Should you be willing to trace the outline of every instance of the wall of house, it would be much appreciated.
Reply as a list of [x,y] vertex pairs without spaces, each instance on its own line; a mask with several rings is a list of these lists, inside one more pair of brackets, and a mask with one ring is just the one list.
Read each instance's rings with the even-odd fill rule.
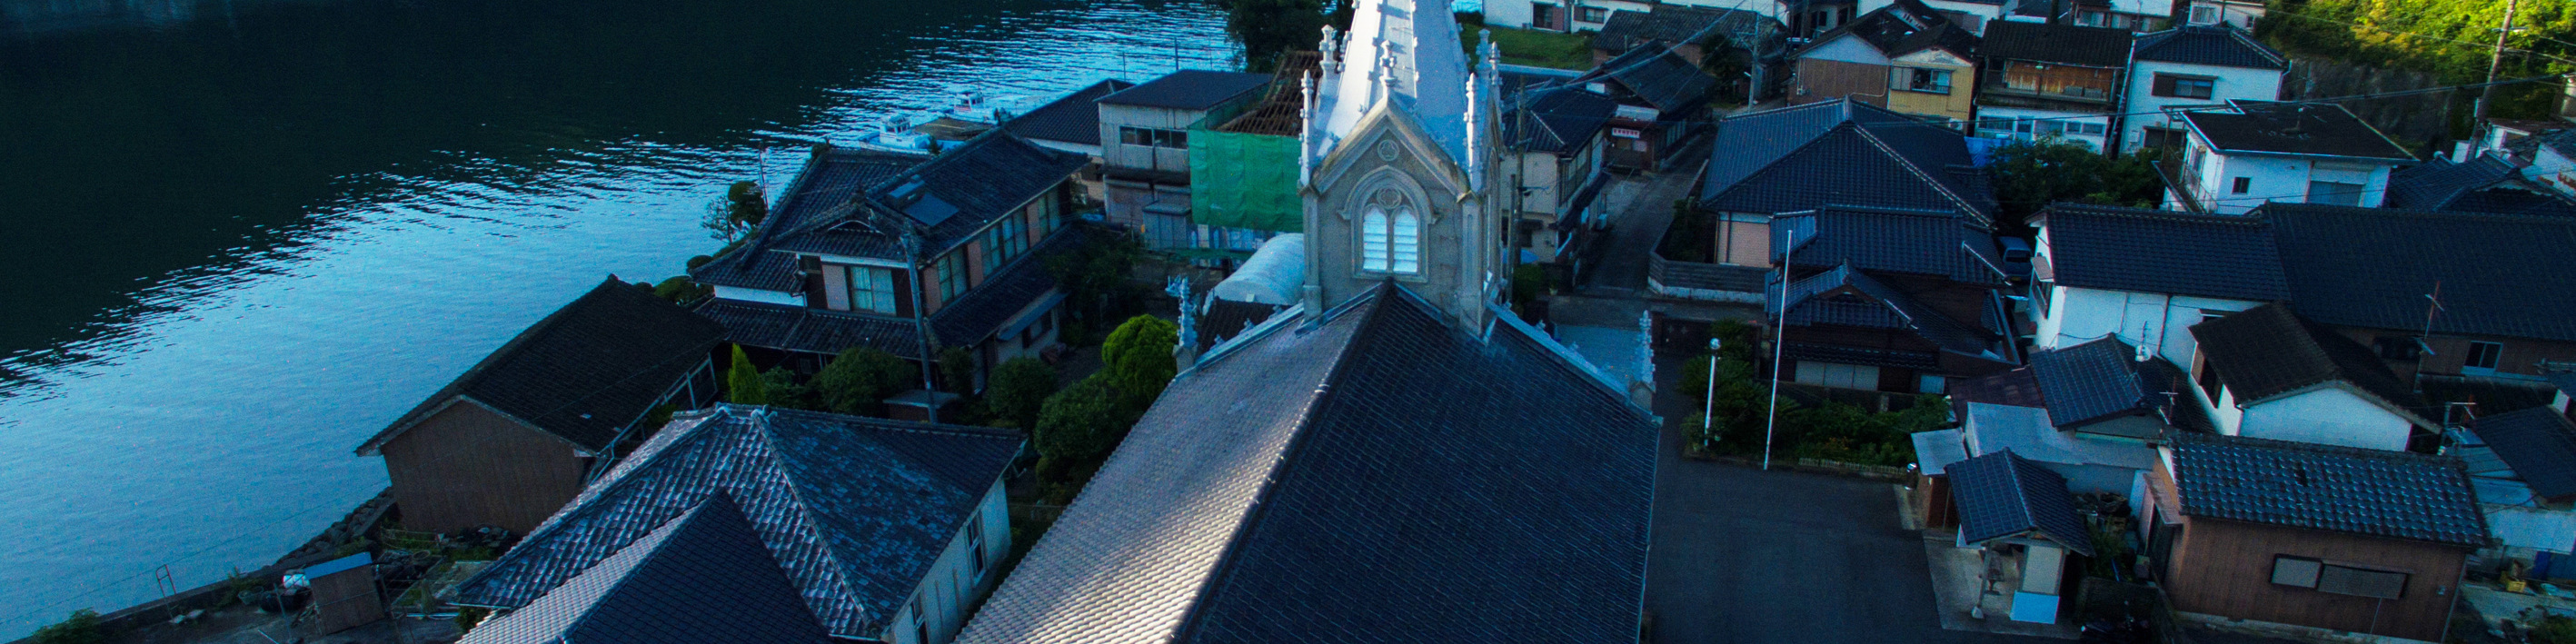
[[[2051,123],[2063,130],[2057,134],[2061,140],[2085,145],[2097,153],[2105,151],[2112,125],[2112,116],[2104,112],[2086,112],[1986,105],[1979,107],[1977,114],[1977,134],[1984,137],[2032,140],[2044,137],[2046,133],[2040,129]],[[2098,133],[2082,133],[2078,123],[2098,127]],[[2037,119],[2028,124],[2031,131],[2022,133],[2018,120]]]
[[1189,165],[1186,147],[1170,148],[1122,143],[1119,127],[1133,127],[1185,131],[1195,122],[1205,116],[1206,112],[1103,103],[1099,105],[1103,162],[1109,167],[1165,171],[1187,174]]
[[[889,644],[944,644],[954,639],[970,615],[966,611],[992,589],[1000,577],[994,570],[1012,549],[1007,500],[1002,482],[994,482],[970,519],[979,522],[983,542],[980,554],[968,547],[968,534],[962,525],[951,537],[948,544],[923,577],[911,597],[918,599],[922,614],[913,613],[911,601],[897,609],[880,639]],[[921,639],[919,625],[927,625],[928,640]]]
[[1810,57],[1799,59],[1794,66],[1795,82],[1788,98],[1792,104],[1823,102],[1847,97],[1855,101],[1876,106],[1886,107],[1888,70],[1885,64],[1859,63]]
[[1899,57],[1890,62],[1892,67],[1943,70],[1951,72],[1951,81],[1948,93],[1938,93],[1908,90],[1899,84],[1892,69],[1888,84],[1887,108],[1902,113],[1937,117],[1965,125],[1973,116],[1977,69],[1971,62],[1938,50],[1928,50]]
[[[2186,16],[2188,22],[2195,25],[2228,24],[2250,31],[2254,30],[2266,13],[2266,8],[2263,2],[2232,2],[2224,0],[2192,0],[2189,5],[2191,8]],[[2216,20],[2205,22],[2199,19],[2203,12],[2202,7],[2207,7]]]
[[[2307,158],[2241,154],[2235,155],[2208,153],[2197,177],[2209,211],[2222,214],[2241,214],[2270,201],[2311,202],[2320,196],[2307,194],[2311,181],[2357,182],[2363,184],[2359,206],[2378,207],[2383,201],[2391,168],[2389,164],[2352,161],[2313,161]],[[2245,193],[2234,192],[2233,179],[2239,177],[2251,178]],[[2206,143],[2195,137],[2193,147],[2206,150]],[[2366,168],[2358,171],[2338,170],[2337,166]]]
[[[2523,176],[2535,183],[2572,197],[2576,197],[2576,161],[2549,146],[2543,145],[2535,150],[2532,165],[2522,170]],[[2566,103],[2571,106],[2576,106],[2576,98],[2570,98]]]
[[[2429,641],[2439,640],[2465,564],[2466,550],[2442,545],[2195,517],[2187,520],[2173,546],[2166,588],[2175,610]],[[2275,556],[2307,557],[2355,567],[2409,573],[2401,598],[2390,600],[2336,594],[2270,583]]]
[[458,401],[386,442],[381,449],[405,529],[449,533],[491,523],[524,535],[581,492],[589,459],[576,454],[576,445],[470,402]]
[[1520,29],[1529,29],[1533,4],[1531,0],[1489,0],[1483,3],[1483,18],[1486,24],[1501,27]]
[[[2404,378],[2419,374],[2515,381],[2537,384],[2543,381],[2541,365],[2545,363],[2561,364],[2576,363],[2576,343],[2495,336],[2472,336],[2443,334],[2423,339],[2432,352],[2414,359],[2385,360],[2390,369]],[[2398,340],[2416,338],[2420,330],[2392,330],[2338,327],[2337,332],[2367,347],[2376,347],[2381,339]],[[2475,369],[2465,366],[2472,342],[2489,342],[2502,345],[2494,369]]]
[[1768,267],[1772,265],[1770,215],[1759,213],[1720,213],[1713,228],[1712,263],[1726,265]]
[[2329,387],[2264,401],[2247,407],[2236,433],[2243,436],[2396,451],[2404,450],[2414,427],[2408,420],[2347,390]]
[[1671,0],[1665,4],[1740,10],[1754,12],[1778,20],[1784,19],[1785,13],[1783,3],[1772,0],[1747,0],[1743,1],[1727,0]]
[[[2278,100],[2284,71],[2151,61],[2137,61],[2133,65],[2124,95],[2125,107],[2120,111],[2126,114],[2120,146],[2123,152],[2137,150],[2144,145],[2146,128],[2157,127],[2188,131],[2188,126],[2179,119],[2155,112],[2173,106],[2223,104],[2230,99]],[[2211,99],[2200,99],[2154,96],[2154,81],[2158,73],[2214,79]]]
[[[2034,348],[2051,349],[2070,346],[2113,334],[2132,345],[2155,346],[2157,354],[2179,365],[2189,365],[2198,348],[2187,328],[2202,322],[2205,316],[2245,310],[2260,305],[2256,302],[2072,287],[2050,284],[2052,295],[2046,311],[2038,318]],[[2035,305],[2032,312],[2041,313]]]

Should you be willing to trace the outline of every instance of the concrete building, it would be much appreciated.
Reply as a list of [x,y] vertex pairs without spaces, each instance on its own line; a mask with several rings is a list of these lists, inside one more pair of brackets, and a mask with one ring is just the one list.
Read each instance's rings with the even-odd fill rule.
[[1264,74],[1194,70],[1183,70],[1098,98],[1102,173],[1106,187],[1105,217],[1112,223],[1125,225],[1141,233],[1149,248],[1188,248],[1197,246],[1191,219],[1189,143],[1189,129],[1213,112],[1241,106],[1261,99],[1272,78]]
[[2272,201],[2372,207],[2381,206],[2393,170],[2417,161],[2411,152],[2340,106],[2326,103],[2286,103],[2234,100],[2227,110],[2185,112],[2182,117],[2190,134],[2166,192],[2165,208],[2238,215]]
[[2280,86],[2290,64],[2287,57],[2255,40],[2243,30],[2224,26],[2189,26],[2138,35],[2132,47],[2132,62],[2123,99],[2120,151],[2127,152],[2149,147],[2180,151],[2188,139],[2187,125],[2171,110],[2221,106],[2236,100],[2272,101],[2280,99]]

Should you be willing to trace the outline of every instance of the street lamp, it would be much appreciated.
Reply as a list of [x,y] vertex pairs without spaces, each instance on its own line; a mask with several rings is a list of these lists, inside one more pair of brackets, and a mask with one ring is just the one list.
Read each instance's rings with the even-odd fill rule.
[[1703,435],[1707,434],[1711,428],[1711,416],[1713,412],[1713,395],[1717,366],[1719,359],[1718,352],[1722,343],[1722,338],[1712,337],[1707,344],[1710,351],[1710,363],[1707,390],[1704,395],[1703,430]]

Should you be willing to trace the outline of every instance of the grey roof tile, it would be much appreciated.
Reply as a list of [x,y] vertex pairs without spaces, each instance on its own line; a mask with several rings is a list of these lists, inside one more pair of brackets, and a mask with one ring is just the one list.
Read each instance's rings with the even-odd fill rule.
[[[1521,325],[1503,321],[1484,340],[1465,332],[1399,287],[1384,286],[1329,311],[1269,322],[1181,375],[961,636],[961,642],[1365,641],[1497,640],[1604,641],[1633,636],[1638,624],[1655,433],[1645,413]],[[1481,449],[1454,449],[1471,436]]]
[[1266,74],[1201,70],[1180,70],[1156,79],[1101,97],[1099,103],[1191,110],[1207,110],[1237,98],[1252,94],[1268,85],[1273,76]]
[[1047,264],[1051,259],[1074,253],[1084,246],[1111,243],[1118,233],[1084,224],[1076,224],[1059,230],[957,299],[945,304],[931,316],[930,327],[943,346],[971,347],[994,335],[1017,314],[1058,288],[1058,281]]
[[2481,548],[2488,542],[2487,526],[2459,459],[2401,452],[2187,432],[2172,438],[2173,474],[2184,515]]
[[1990,225],[1994,204],[1988,185],[1969,170],[1972,162],[1962,135],[1894,112],[1844,99],[1736,115],[1719,123],[1712,149],[1726,152],[1712,155],[1699,194],[1701,208],[1714,211],[1782,213],[1832,206],[1850,206],[1921,210],[1958,210],[1970,214],[1981,226]]
[[2281,267],[2281,255],[2269,226],[2254,218],[2066,203],[2057,203],[2038,215],[2048,241],[2047,278],[2063,286],[2164,294],[2189,295],[2252,301],[2272,301],[2288,298],[2288,288]]
[[2001,285],[2006,278],[1993,235],[1955,210],[1930,211],[1841,207],[1828,207],[1809,212],[1785,214],[1775,218],[1771,230],[1775,265],[1785,257],[1802,267],[1828,268],[1847,264],[1864,271],[1932,276],[1966,284]]
[[1503,118],[1505,140],[1516,150],[1568,154],[1579,151],[1589,144],[1610,119],[1618,104],[1607,95],[1589,91],[1578,86],[1548,86],[1531,89],[1521,95],[1520,100]]
[[517,610],[475,627],[459,644],[557,644],[567,642],[616,642],[633,644],[762,643],[827,643],[830,639],[729,494],[716,493]]
[[2125,69],[2128,65],[2132,38],[2131,32],[2124,29],[2002,20],[1988,22],[1979,51],[1982,57],[1991,60],[2009,59],[2101,68]]
[[825,630],[841,638],[877,637],[1019,451],[1023,440],[1013,432],[723,404],[677,418],[501,557],[457,587],[459,605],[523,607],[715,495],[726,494],[739,504],[775,564],[785,572]]
[[1627,52],[1637,47],[1655,43],[1674,45],[1711,42],[1721,37],[1733,38],[1736,34],[1754,32],[1766,21],[1771,34],[1785,31],[1776,21],[1753,11],[1672,4],[1654,4],[1646,11],[1626,10],[1615,11],[1590,41],[1594,49],[1612,52]]
[[2136,360],[2136,348],[2113,335],[2080,344],[2030,353],[2028,362],[2042,394],[2051,424],[2063,430],[2130,415],[2152,415],[2173,424],[2172,415],[2198,406],[2179,402],[2191,396],[2185,374],[2163,359]]
[[1663,47],[1640,46],[1607,62],[1573,82],[1577,84],[1598,80],[1607,80],[1621,102],[1641,102],[1660,111],[1662,121],[1701,117],[1717,81],[1695,64]]
[[2431,324],[2433,333],[2576,341],[2576,252],[2576,219],[2467,214],[2278,203],[2261,207],[2254,214],[2273,225],[2295,311],[2303,317],[2330,325],[2396,330],[2421,330],[2425,325],[2428,299],[2438,285],[2443,308]]
[[2206,110],[2182,112],[2182,117],[2193,131],[2221,152],[2335,156],[2409,162],[2416,160],[2412,153],[2339,105],[2331,103],[2291,103],[2239,100],[2231,100],[2232,111]]
[[2535,185],[2523,179],[2518,168],[2494,156],[2481,155],[2468,161],[2455,163],[2437,157],[2421,164],[2394,172],[2390,177],[2383,204],[2386,208],[2542,216],[2576,217],[2576,203],[2550,189]]
[[2215,26],[2187,26],[2137,35],[2131,52],[2134,60],[2278,70],[2287,69],[2289,61],[2285,55],[2253,39],[2251,35],[2230,25]]
[[1975,544],[2006,537],[2033,535],[2061,545],[2078,554],[2090,556],[2094,553],[2089,529],[2073,508],[2072,497],[2062,476],[2037,463],[2021,458],[2008,449],[1949,464],[1944,468],[1960,518],[1960,541]]
[[806,165],[775,200],[768,217],[747,243],[690,272],[692,279],[703,284],[777,291],[798,291],[801,279],[789,250],[894,260],[904,259],[898,239],[873,227],[861,225],[835,230],[829,224],[853,217],[865,192],[927,160],[928,156],[850,148],[835,148],[808,160]]
[[1007,121],[1000,126],[1004,131],[1032,140],[1054,141],[1084,145],[1100,145],[1099,114],[1096,101],[1104,96],[1133,87],[1134,83],[1111,79],[1088,86]]
[[359,454],[371,454],[384,443],[462,396],[589,450],[605,449],[628,426],[645,415],[660,398],[706,360],[724,331],[723,326],[612,277],[524,330],[358,447]]
[[742,345],[787,351],[834,355],[854,347],[867,347],[910,359],[921,359],[922,345],[919,330],[912,319],[866,313],[832,311],[799,306],[714,298],[700,305],[696,312],[723,325],[726,341]]
[[[1807,50],[1825,45],[1847,34],[1856,36],[1887,57],[1893,58],[1929,49],[1941,49],[1964,59],[1974,58],[1979,45],[1979,38],[1937,10],[1917,0],[1899,0],[1886,6],[1861,15],[1813,39]],[[1807,52],[1803,50],[1790,55],[1797,58]]]
[[2549,407],[2533,407],[2476,419],[2470,426],[2475,435],[2511,468],[2514,474],[2528,485],[2534,493],[2544,498],[2557,499],[2576,495],[2576,429],[2563,414]]
[[1948,352],[1998,362],[2009,362],[2000,329],[1987,320],[1970,323],[1956,320],[1918,302],[1915,298],[1846,264],[1793,281],[1786,289],[1766,288],[1766,311],[1777,314],[1787,302],[1785,323],[1791,326],[1829,325],[1904,330]]

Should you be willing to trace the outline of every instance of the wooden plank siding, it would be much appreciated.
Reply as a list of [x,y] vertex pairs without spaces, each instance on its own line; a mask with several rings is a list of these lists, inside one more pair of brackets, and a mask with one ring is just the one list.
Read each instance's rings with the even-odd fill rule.
[[[2439,642],[2469,551],[2455,546],[2201,517],[2182,517],[2174,483],[2162,462],[2149,472],[2149,489],[2162,520],[2182,522],[2153,529],[2178,529],[2169,554],[2159,567],[2174,608],[2181,611]],[[2271,584],[2274,557],[2283,555],[2310,558],[2353,567],[2408,573],[2400,599],[2384,600]]]
[[1795,66],[1797,89],[1790,98],[1790,104],[1803,104],[1828,101],[1847,97],[1857,102],[1882,107],[1886,105],[1889,80],[1889,66],[1819,59],[1800,59]]
[[577,455],[574,444],[461,399],[385,443],[381,448],[405,529],[449,533],[491,523],[524,535],[581,491],[588,459]]

